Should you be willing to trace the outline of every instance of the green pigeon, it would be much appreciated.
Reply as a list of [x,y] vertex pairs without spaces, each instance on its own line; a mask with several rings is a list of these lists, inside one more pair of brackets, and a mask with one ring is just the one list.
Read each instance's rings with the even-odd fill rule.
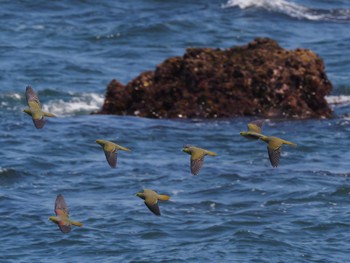
[[58,194],[56,198],[54,211],[55,211],[56,216],[53,216],[49,217],[49,221],[50,220],[57,224],[59,228],[63,233],[67,233],[71,231],[72,225],[78,226],[79,227],[83,226],[83,224],[79,222],[70,220],[69,217],[69,211],[63,196],[64,195]]
[[293,147],[296,147],[297,145],[295,143],[284,140],[277,137],[269,136],[262,135],[259,139],[267,143],[269,143],[268,144],[267,148],[269,157],[272,167],[277,167],[279,163],[281,151],[281,148],[283,144],[289,145]]
[[264,120],[259,119],[261,120],[256,120],[251,122],[247,125],[248,129],[248,131],[240,132],[240,135],[248,139],[253,140],[257,140],[262,136],[261,131],[262,124],[264,123]]
[[170,196],[166,195],[161,195],[154,191],[149,189],[144,189],[143,192],[138,192],[136,195],[142,199],[146,201],[144,201],[145,204],[149,209],[152,212],[156,215],[159,216],[161,215],[160,210],[158,204],[158,200],[167,201],[170,199]]
[[42,110],[40,102],[38,97],[32,87],[28,86],[26,88],[26,98],[29,108],[24,109],[23,111],[32,117],[34,124],[37,129],[42,129],[45,124],[46,120],[45,117],[57,117],[53,114],[49,113]]
[[191,155],[190,164],[191,169],[191,173],[194,175],[198,175],[199,171],[201,168],[203,164],[204,158],[207,155],[214,156],[218,155],[214,152],[213,152],[200,148],[190,145],[185,145],[182,150],[182,151]]
[[108,162],[111,168],[115,168],[117,164],[117,151],[120,150],[127,151],[131,151],[130,149],[126,148],[112,142],[105,140],[98,139],[96,142],[97,143],[103,147],[103,150],[105,154],[107,162]]

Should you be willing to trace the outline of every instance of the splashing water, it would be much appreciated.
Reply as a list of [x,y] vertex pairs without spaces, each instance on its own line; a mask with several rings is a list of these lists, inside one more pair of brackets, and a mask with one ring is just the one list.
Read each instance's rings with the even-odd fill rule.
[[49,101],[47,104],[43,105],[43,110],[44,110],[57,115],[70,115],[85,114],[100,109],[103,103],[104,99],[102,95],[94,93],[84,93],[74,97],[68,101],[65,101],[61,99]]
[[332,95],[330,96],[326,96],[326,99],[327,103],[335,105],[344,104],[350,104],[350,96],[348,95],[342,95],[334,96],[336,95]]
[[253,8],[257,8],[264,9],[271,12],[276,12],[284,14],[294,18],[311,20],[314,21],[328,20],[329,21],[350,21],[350,9],[346,9],[320,10],[308,8],[308,7],[291,2],[283,0],[277,0],[273,1],[267,0],[230,0],[225,4],[221,6],[224,8],[238,7],[241,9]]

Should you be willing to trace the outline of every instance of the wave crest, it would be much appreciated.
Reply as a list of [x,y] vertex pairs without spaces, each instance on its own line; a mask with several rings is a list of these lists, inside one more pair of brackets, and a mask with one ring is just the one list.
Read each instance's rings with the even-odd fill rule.
[[94,93],[83,93],[78,96],[73,96],[69,101],[65,101],[61,99],[57,100],[52,100],[43,105],[43,110],[58,115],[76,115],[89,113],[96,110],[101,109],[104,99],[103,95],[101,95]]
[[343,105],[350,104],[350,95],[340,95],[336,96],[332,95],[330,96],[326,96],[326,100],[328,104],[339,105]]
[[308,7],[284,0],[275,0],[273,1],[269,0],[228,0],[227,4],[222,5],[223,8],[238,7],[241,9],[254,8],[259,8],[267,10],[267,11],[281,13],[297,19],[305,19],[315,21],[319,21],[326,20],[324,21],[345,22],[350,22],[350,9],[331,9],[333,10],[314,9],[308,8]]

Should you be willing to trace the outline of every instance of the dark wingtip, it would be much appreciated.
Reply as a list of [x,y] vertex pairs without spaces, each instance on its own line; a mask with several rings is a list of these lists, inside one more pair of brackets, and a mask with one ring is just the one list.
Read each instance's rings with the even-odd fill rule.
[[159,212],[156,213],[156,212],[153,213],[157,216],[161,216],[160,210]]
[[204,155],[203,157],[197,160],[192,160],[191,158],[190,167],[191,169],[191,173],[196,176],[198,175],[203,165]]
[[44,127],[46,121],[45,118],[44,118],[37,120],[33,119],[34,124],[37,129],[40,129]]
[[71,227],[70,226],[58,225],[58,226],[62,233],[67,233],[71,232]]
[[108,163],[111,168],[116,168],[117,164],[117,155],[115,151],[104,151],[106,159]]
[[268,151],[268,153],[271,165],[273,165],[271,166],[275,168],[279,165],[280,157],[280,151],[279,149],[275,150],[269,149],[269,147],[267,147]]
[[116,161],[114,160],[107,160],[108,163],[111,168],[116,168]]
[[146,206],[148,207],[151,212],[158,216],[160,216],[161,215],[159,207],[157,203],[153,204],[147,204],[147,202],[145,202]]

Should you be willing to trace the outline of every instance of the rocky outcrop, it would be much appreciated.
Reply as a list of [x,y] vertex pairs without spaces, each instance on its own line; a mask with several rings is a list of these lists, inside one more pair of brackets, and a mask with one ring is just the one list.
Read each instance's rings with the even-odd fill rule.
[[124,86],[116,80],[112,80],[108,86],[103,107],[99,113],[104,114],[133,115],[152,118],[212,118],[240,116],[277,117],[294,118],[327,118],[331,116],[331,111],[324,97],[333,89],[326,75],[324,64],[321,58],[308,49],[284,50],[275,41],[265,38],[258,38],[247,45],[222,50],[209,48],[188,48],[182,57],[173,57],[166,60],[153,71],[146,71]]

